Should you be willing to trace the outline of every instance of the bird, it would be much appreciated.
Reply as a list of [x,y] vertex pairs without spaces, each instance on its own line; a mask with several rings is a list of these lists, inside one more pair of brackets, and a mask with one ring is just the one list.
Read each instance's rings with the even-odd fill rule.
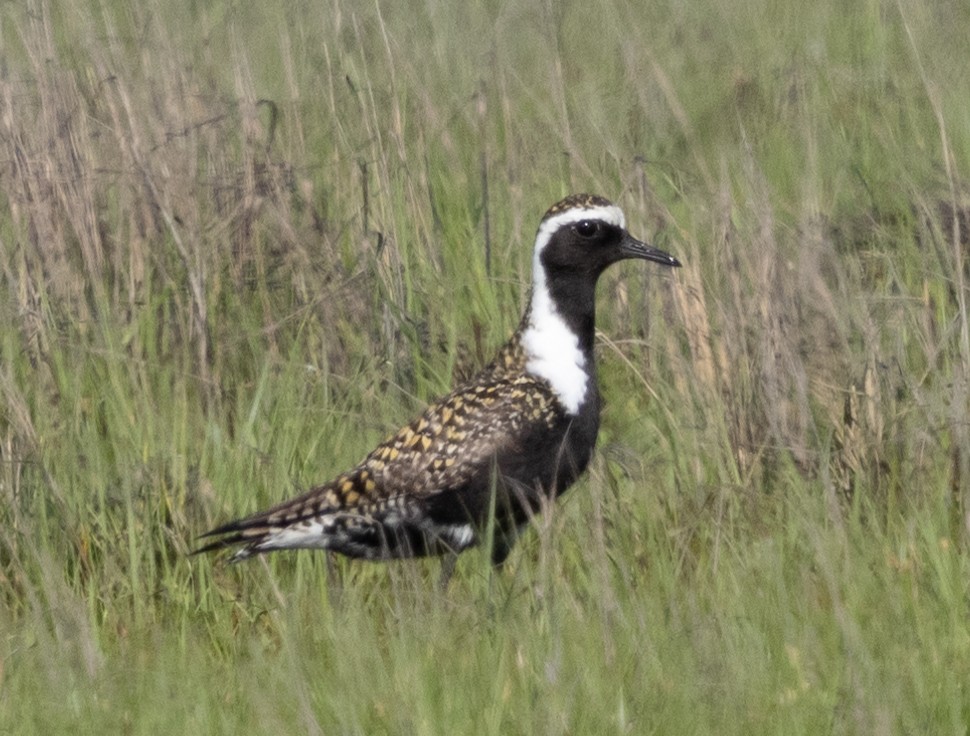
[[573,194],[553,205],[541,219],[533,248],[531,296],[517,329],[489,364],[379,445],[355,467],[298,496],[253,515],[226,523],[201,536],[211,540],[194,553],[234,547],[233,563],[260,553],[297,548],[321,549],[371,561],[442,555],[451,561],[468,548],[491,543],[491,563],[501,565],[524,530],[548,502],[567,490],[587,468],[597,439],[601,407],[594,354],[596,281],[607,267],[625,259],[640,259],[675,268],[682,265],[675,257],[630,235],[622,209],[599,195]]

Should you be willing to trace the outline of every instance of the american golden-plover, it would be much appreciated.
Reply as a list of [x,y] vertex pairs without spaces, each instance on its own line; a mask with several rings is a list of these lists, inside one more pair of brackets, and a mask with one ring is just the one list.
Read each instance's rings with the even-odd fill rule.
[[587,467],[599,430],[601,404],[594,359],[595,286],[603,270],[623,259],[641,259],[678,267],[678,259],[629,235],[621,208],[598,196],[578,194],[556,203],[542,218],[534,245],[532,294],[518,329],[489,365],[377,447],[356,467],[317,487],[260,513],[222,525],[204,535],[217,538],[198,552],[239,545],[232,561],[275,550],[297,548],[322,549],[373,560],[459,553],[481,542],[487,527],[495,530],[491,554],[496,565],[505,559],[518,534],[545,501],[563,493]]

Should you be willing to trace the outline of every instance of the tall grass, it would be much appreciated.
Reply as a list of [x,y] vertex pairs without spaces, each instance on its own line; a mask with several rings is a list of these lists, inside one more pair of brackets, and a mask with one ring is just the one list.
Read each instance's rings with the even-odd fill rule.
[[[970,719],[967,524],[970,501],[970,330],[967,311],[970,137],[965,49],[970,13],[963,3],[704,3],[406,4],[50,3],[6,4],[0,14],[0,251],[0,731],[412,733],[965,733]],[[484,362],[515,325],[528,290],[531,240],[543,210],[566,192],[598,191],[622,203],[633,231],[675,253],[686,265],[672,276],[634,263],[608,273],[600,289],[599,350],[607,405],[598,454],[588,475],[494,572],[480,552],[464,555],[447,596],[437,593],[433,561],[373,565],[299,552],[234,566],[187,556],[195,536],[215,523],[271,504],[352,464],[389,431]]]

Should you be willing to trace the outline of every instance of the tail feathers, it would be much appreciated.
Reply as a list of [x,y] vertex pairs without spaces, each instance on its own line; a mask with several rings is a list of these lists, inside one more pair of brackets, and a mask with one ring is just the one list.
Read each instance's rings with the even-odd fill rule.
[[228,523],[207,533],[201,537],[219,537],[192,552],[198,554],[241,545],[229,561],[235,564],[256,554],[285,549],[326,549],[357,558],[377,560],[457,553],[477,543],[477,533],[470,523],[437,524],[425,517],[403,518],[397,513],[376,517],[344,512],[300,519],[296,522],[280,521],[277,516],[261,515]]
[[239,562],[255,554],[283,548],[307,547],[316,548],[326,547],[323,520],[329,516],[328,511],[335,505],[331,486],[320,486],[309,491],[301,496],[287,500],[253,516],[235,520],[203,534],[200,538],[219,537],[191,553],[200,554],[240,545],[244,545],[230,558],[230,562]]
[[279,514],[273,511],[229,523],[206,533],[202,537],[220,537],[192,552],[196,554],[242,545],[231,558],[229,562],[239,562],[255,554],[284,549],[330,549],[354,557],[376,559],[388,556],[388,531],[382,520],[344,511],[313,516],[281,519]]

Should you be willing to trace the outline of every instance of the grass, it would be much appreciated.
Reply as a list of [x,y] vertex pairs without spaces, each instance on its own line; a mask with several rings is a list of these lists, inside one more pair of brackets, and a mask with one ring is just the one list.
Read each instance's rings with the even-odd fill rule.
[[[964,50],[970,15],[961,3],[589,4],[273,4],[31,3],[0,9],[0,199],[0,732],[505,733],[966,733],[970,719],[968,510],[970,506],[970,328],[967,309],[970,137]],[[447,595],[437,593],[433,560],[374,566],[301,551],[234,566],[187,556],[199,532],[282,499],[354,463],[377,441],[486,360],[514,327],[527,292],[533,231],[544,209],[568,191],[602,192],[623,205],[631,228],[685,262],[674,276],[632,263],[608,273],[600,287],[600,372],[607,403],[598,453],[589,473],[494,573],[480,551],[463,555]]]

